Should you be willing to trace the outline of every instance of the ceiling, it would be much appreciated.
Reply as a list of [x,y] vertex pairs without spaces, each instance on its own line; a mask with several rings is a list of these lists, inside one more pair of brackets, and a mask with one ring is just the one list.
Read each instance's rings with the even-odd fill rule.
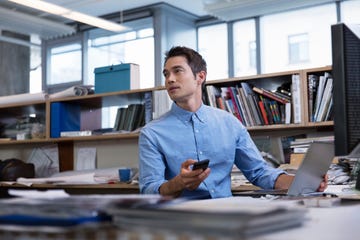
[[[38,34],[44,39],[73,34],[75,31],[74,27],[67,26],[64,23],[70,22],[70,20],[57,16],[33,9],[5,0],[0,0],[0,40],[6,40],[3,34],[4,30],[11,31],[23,34]],[[45,1],[86,14],[94,16],[101,16],[112,13],[119,12],[163,2],[183,10],[200,17],[200,16],[207,15],[203,6],[203,0],[165,0],[161,1],[157,0],[45,0]]]
[[[217,17],[222,20],[229,21],[236,19],[262,15],[291,9],[329,2],[333,2],[337,0],[299,0],[295,1],[283,0],[161,0],[163,1],[155,0],[44,0],[44,1],[62,6],[76,11],[94,16],[101,16],[112,13],[119,12],[163,2],[186,11],[199,17],[210,15]],[[0,39],[2,30],[7,30],[25,34],[37,34],[45,39],[72,34],[76,30],[72,27],[65,25],[69,20],[64,18],[39,11],[5,0],[0,0]]]
[[[161,1],[157,0],[45,0],[45,2],[53,3],[54,4],[77,11],[94,16],[98,16],[105,15],[111,13],[142,7],[153,4],[164,2],[176,7],[182,9],[191,13],[198,16],[206,15],[206,13],[203,9],[203,0],[165,0]],[[1,7],[15,11],[31,14],[35,16],[42,17],[59,20],[54,16],[35,10],[30,9],[27,7],[23,7],[15,3],[10,2],[6,0],[0,0],[0,7]],[[64,18],[63,21],[67,21]]]

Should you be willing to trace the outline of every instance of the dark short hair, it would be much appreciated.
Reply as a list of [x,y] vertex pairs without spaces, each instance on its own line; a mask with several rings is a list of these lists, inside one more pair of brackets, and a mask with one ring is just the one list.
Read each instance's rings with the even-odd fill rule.
[[190,48],[182,46],[175,46],[165,53],[165,59],[164,64],[166,64],[167,60],[172,57],[181,56],[185,57],[187,61],[187,62],[191,69],[194,75],[194,76],[201,71],[203,71],[207,72],[207,66],[206,62],[200,54],[196,51]]

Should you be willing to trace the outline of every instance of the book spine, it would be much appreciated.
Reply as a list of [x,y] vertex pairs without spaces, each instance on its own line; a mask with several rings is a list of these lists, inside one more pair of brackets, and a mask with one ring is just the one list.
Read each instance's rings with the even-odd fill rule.
[[269,125],[268,117],[265,109],[264,103],[261,101],[259,101],[258,104],[261,111],[261,112],[264,122],[265,125]]
[[234,111],[235,116],[243,123],[244,122],[241,115],[239,107],[237,101],[236,97],[234,95],[234,91],[233,93],[232,87],[228,87],[228,91],[230,95],[230,99],[231,99]]
[[239,87],[238,90],[239,96],[244,106],[245,111],[244,111],[247,124],[246,126],[253,126],[255,125],[252,117],[251,114],[248,102],[245,95],[244,90],[242,87]]
[[271,92],[264,89],[260,89],[256,87],[253,87],[253,91],[257,93],[267,97],[271,99],[279,102],[283,104],[285,104],[289,102],[286,98],[283,98],[275,94],[274,94]]
[[301,123],[302,116],[301,111],[301,101],[300,82],[300,77],[298,74],[294,74],[293,76],[292,74],[292,82],[291,86],[292,94],[293,114],[293,118],[294,118],[293,122],[297,124],[300,123]]

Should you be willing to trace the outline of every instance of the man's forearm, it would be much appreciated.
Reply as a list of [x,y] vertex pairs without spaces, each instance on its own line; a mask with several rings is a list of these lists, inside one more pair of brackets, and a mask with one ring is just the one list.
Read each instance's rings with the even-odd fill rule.
[[274,188],[277,189],[289,189],[290,186],[294,178],[294,176],[285,174],[280,174],[277,179],[276,179]]
[[163,183],[160,187],[159,191],[161,195],[166,196],[178,197],[181,194],[185,187],[183,185],[179,177],[180,176],[177,176],[167,182]]

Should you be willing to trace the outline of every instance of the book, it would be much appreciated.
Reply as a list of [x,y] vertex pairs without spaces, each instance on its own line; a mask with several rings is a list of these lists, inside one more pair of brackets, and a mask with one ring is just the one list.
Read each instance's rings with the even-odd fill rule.
[[256,113],[256,118],[259,126],[260,125],[264,125],[264,121],[262,117],[261,111],[258,104],[259,100],[258,95],[254,94],[252,94],[251,97],[253,100],[253,102],[255,110],[254,110]]
[[259,118],[259,113],[256,108],[255,106],[257,106],[257,101],[254,102],[254,98],[252,96],[255,94],[250,84],[246,82],[242,81],[240,84],[243,90],[245,98],[248,104],[250,115],[252,118],[253,124],[254,124],[253,126],[262,124],[260,119]]
[[152,119],[153,115],[153,96],[152,92],[145,92],[144,95],[144,116],[144,124],[145,124],[149,123]]
[[290,124],[291,122],[291,103],[286,103],[285,106],[285,124]]
[[328,107],[329,107],[332,96],[333,80],[330,76],[326,81],[326,85],[324,89],[324,93],[323,93],[318,112],[316,116],[316,122],[324,121],[325,119],[326,114],[328,111]]
[[144,126],[145,124],[145,104],[140,104],[138,107],[135,117],[135,120],[133,124],[132,131]]
[[269,124],[267,113],[265,109],[264,103],[261,101],[259,101],[258,104],[261,111],[262,116],[264,120],[264,124],[266,125],[270,125]]
[[233,107],[235,116],[243,123],[244,122],[243,117],[243,112],[242,114],[241,109],[237,100],[235,89],[234,87],[228,87],[227,91],[229,92],[230,98],[232,102]]
[[209,106],[216,107],[216,101],[215,92],[214,94],[215,89],[213,88],[216,88],[212,85],[207,85],[206,88],[207,97],[207,101]]
[[333,120],[333,113],[332,115],[333,111],[333,97],[331,97],[330,101],[325,117],[325,121],[329,121]]
[[152,107],[153,105],[153,110],[152,119],[156,119],[158,118],[165,113],[170,110],[172,102],[166,90],[158,90],[153,92],[153,102]]
[[239,95],[238,93],[241,102],[244,107],[244,111],[246,126],[254,126],[255,124],[253,120],[252,114],[249,106],[248,101],[246,98],[244,91],[242,87],[238,87],[238,90],[237,88]]
[[135,130],[138,123],[136,122],[141,121],[143,121],[139,119],[140,114],[141,116],[141,111],[143,111],[143,104],[130,104],[127,109],[125,119],[124,125],[122,129],[119,130],[131,131]]
[[275,124],[279,124],[281,123],[281,119],[277,104],[275,101],[270,101],[270,109],[271,109],[274,121]]
[[316,91],[318,83],[318,76],[314,74],[310,74],[308,77],[308,107],[309,121],[314,122],[314,100],[316,95]]
[[293,123],[298,124],[299,122],[300,124],[302,120],[301,103],[301,95],[300,80],[300,76],[297,74],[293,74],[292,77],[292,82],[291,87],[292,95]]
[[257,93],[267,97],[273,100],[275,100],[283,104],[285,104],[289,102],[290,102],[287,98],[283,97],[280,96],[275,94],[270,91],[266,90],[262,88],[253,87],[253,91]]
[[118,121],[120,122],[117,124],[117,128],[116,131],[124,130],[125,121],[127,112],[127,107],[120,107],[119,109],[120,113],[119,113],[120,115]]
[[316,97],[314,109],[314,121],[316,121],[319,111],[324,90],[326,83],[327,80],[330,75],[329,73],[325,72],[324,75],[323,75],[319,77],[319,81],[318,86],[316,92]]
[[119,127],[120,119],[121,112],[121,108],[118,108],[117,110],[116,119],[115,117],[114,128],[113,126],[114,131],[117,131]]
[[270,106],[270,101],[268,99],[264,98],[261,95],[260,98],[263,103],[265,110],[267,114],[269,125],[274,124],[273,116]]

